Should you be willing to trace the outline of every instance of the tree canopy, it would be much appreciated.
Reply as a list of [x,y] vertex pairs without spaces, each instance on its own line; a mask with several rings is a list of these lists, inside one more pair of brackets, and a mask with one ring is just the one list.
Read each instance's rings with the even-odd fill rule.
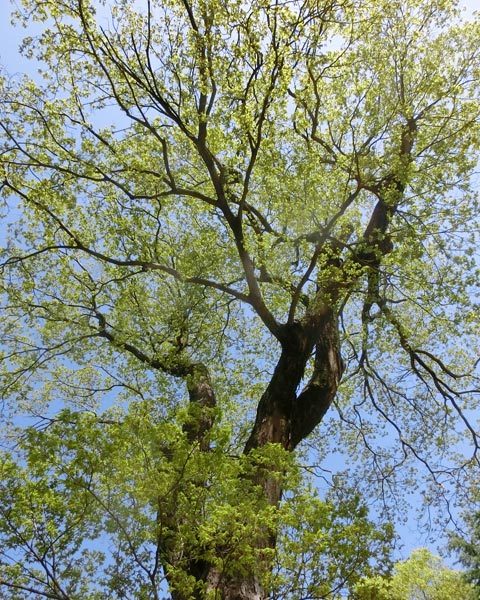
[[462,600],[474,600],[473,589],[471,585],[464,581],[460,572],[447,568],[442,562],[440,558],[432,555],[427,549],[416,549],[408,559],[395,565],[393,576],[389,578],[381,577],[366,578],[356,585],[354,596],[355,600],[448,600],[452,598],[462,598]]
[[[390,526],[373,526],[360,495],[362,490],[388,507],[419,484],[427,504],[451,510],[454,497],[479,477],[479,440],[473,413],[478,407],[478,220],[477,166],[480,137],[480,20],[463,21],[454,0],[294,0],[290,2],[189,0],[22,0],[15,19],[41,33],[24,38],[22,52],[42,65],[36,80],[3,72],[0,81],[0,149],[2,208],[9,225],[0,255],[2,311],[1,387],[4,440],[1,497],[0,587],[12,598],[160,598],[167,586],[173,600],[199,599],[330,598],[382,566],[391,538]],[[338,468],[329,459],[340,453],[346,462],[344,472],[328,479],[336,485],[325,497],[318,488],[319,477]]]
[[[474,588],[476,600],[480,597],[480,510],[478,509],[467,512],[465,519],[467,532],[460,533],[457,531],[453,532],[450,538],[450,549],[454,551],[458,554],[459,561],[465,569],[464,576],[466,581],[470,583]],[[478,489],[476,491],[477,500],[478,502]]]

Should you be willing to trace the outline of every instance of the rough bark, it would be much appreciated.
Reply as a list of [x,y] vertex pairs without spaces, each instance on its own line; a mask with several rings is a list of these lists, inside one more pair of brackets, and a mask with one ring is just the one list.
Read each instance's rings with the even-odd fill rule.
[[207,582],[209,591],[215,591],[217,595],[214,600],[244,600],[265,600],[267,598],[257,577],[253,573],[250,577],[240,576],[237,578],[223,578],[216,572],[212,570],[209,574]]
[[[246,452],[269,443],[280,443],[285,449],[292,450],[320,423],[336,392],[343,370],[340,354],[337,318],[333,309],[324,307],[318,315],[308,316],[304,322],[296,323],[285,327],[281,354],[271,379],[259,403],[255,423],[245,448]],[[310,381],[301,393],[297,396],[297,390],[304,376],[306,367],[315,348],[314,370]]]
[[333,400],[337,391],[344,370],[344,366],[340,352],[337,318],[332,310],[322,321],[322,333],[315,345],[315,356],[313,373],[308,383],[296,399],[292,418],[290,448],[294,449],[301,441],[307,437],[322,420]]
[[216,400],[215,395],[207,367],[201,363],[194,363],[189,368],[189,372],[186,378],[187,387],[189,395],[189,413],[190,419],[184,428],[191,443],[198,442],[202,451],[207,451],[209,447],[209,443],[208,434],[214,424]]
[[250,436],[245,447],[245,452],[248,452],[254,448],[261,447],[268,443],[280,443],[284,448],[288,448],[290,444],[290,431],[292,412],[297,390],[305,371],[306,365],[313,349],[314,341],[312,334],[300,322],[285,326],[282,335],[282,347],[280,356],[271,379],[259,402],[255,422]]

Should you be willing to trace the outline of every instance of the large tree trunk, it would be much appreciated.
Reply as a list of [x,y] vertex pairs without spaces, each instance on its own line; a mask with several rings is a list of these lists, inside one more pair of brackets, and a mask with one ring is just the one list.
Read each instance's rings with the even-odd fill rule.
[[215,591],[217,595],[214,600],[266,600],[266,596],[258,579],[254,574],[247,576],[244,575],[237,578],[233,577],[229,578],[223,578],[216,572],[212,570],[209,575],[208,580],[208,587],[210,591]]
[[[277,443],[290,452],[321,422],[335,395],[343,372],[343,365],[340,355],[337,317],[332,309],[325,307],[315,315],[307,315],[304,321],[286,326],[280,357],[270,381],[259,402],[255,423],[245,448],[246,453],[270,443]],[[266,596],[255,572],[236,577],[224,578],[212,568],[207,577],[209,589],[216,591],[218,600],[264,600]],[[263,487],[268,503],[278,505],[282,495],[282,489],[277,476],[270,477],[262,472],[255,481]],[[313,374],[304,389],[297,396],[297,390],[304,376],[307,363],[315,351]],[[269,534],[264,536],[260,533],[256,542],[258,549],[275,547],[276,535]]]
[[[332,308],[322,304],[308,312],[302,321],[283,326],[281,338],[281,353],[272,377],[259,402],[255,422],[245,447],[245,454],[271,443],[281,445],[286,451],[293,451],[298,444],[309,435],[320,422],[328,409],[336,393],[343,371],[343,366],[340,355],[337,316]],[[248,572],[225,574],[204,560],[192,560],[188,571],[215,600],[265,600],[266,595],[259,580],[259,568]],[[190,400],[190,419],[185,428],[188,437],[207,453],[209,448],[209,432],[213,424],[215,397],[206,366],[199,364],[189,365],[186,379]],[[263,468],[254,476],[254,483],[262,487],[267,503],[277,507],[282,497],[281,477],[276,474],[271,475]],[[265,532],[259,531],[256,539],[251,542],[259,551],[260,562],[263,549],[275,547],[277,534],[271,531]],[[303,390],[298,394],[298,389],[304,377],[307,365],[314,353],[313,373]],[[176,560],[167,547],[162,548],[167,563],[174,565]],[[186,600],[186,596],[177,588],[172,594],[173,600]],[[202,600],[205,592],[199,591],[196,598]],[[171,517],[173,527],[176,519],[173,513]],[[262,570],[271,566],[263,562]]]
[[[254,426],[245,448],[246,452],[269,443],[280,443],[285,449],[292,450],[320,423],[335,396],[343,371],[343,365],[340,354],[337,317],[333,309],[324,306],[316,314],[307,315],[304,321],[285,326],[281,355],[270,382],[260,400]],[[314,368],[310,380],[301,393],[297,395],[298,388],[304,376],[307,363],[315,350]]]

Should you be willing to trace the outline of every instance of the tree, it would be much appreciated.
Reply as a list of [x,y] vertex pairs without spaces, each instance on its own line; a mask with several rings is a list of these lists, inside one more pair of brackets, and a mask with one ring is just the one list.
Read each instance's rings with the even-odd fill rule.
[[[478,468],[478,435],[469,417],[478,400],[476,375],[478,206],[473,177],[479,146],[479,21],[463,22],[451,0],[341,0],[282,3],[155,0],[135,3],[76,0],[23,0],[18,20],[40,22],[43,33],[25,40],[22,51],[43,63],[43,82],[2,77],[2,192],[14,225],[2,255],[3,324],[2,391],[7,436],[22,439],[5,457],[3,587],[56,598],[102,597],[101,581],[90,576],[97,562],[92,540],[113,537],[117,543],[106,564],[113,597],[158,598],[164,576],[173,598],[259,599],[275,593],[275,565],[289,597],[329,597],[346,577],[336,558],[319,568],[325,522],[339,520],[338,545],[349,569],[361,576],[379,538],[361,509],[348,526],[340,509],[317,500],[301,468],[338,447],[353,458],[371,458],[363,479],[387,498],[401,466],[421,465],[434,489],[449,502],[450,485]],[[37,423],[19,434],[15,414],[37,414]],[[448,450],[468,438],[473,452],[459,458]],[[83,572],[74,572],[73,558],[84,552]],[[302,529],[302,517],[313,531]]]
[[475,592],[475,598],[480,597],[480,512],[479,510],[466,514],[465,519],[468,530],[467,536],[458,532],[452,533],[449,542],[450,549],[458,553],[459,561],[465,569],[465,578],[469,583],[473,585]]
[[356,600],[448,600],[452,598],[461,598],[467,600],[474,598],[472,586],[464,581],[460,572],[445,567],[440,558],[433,555],[426,549],[416,549],[406,561],[398,563],[394,568],[393,576],[389,579],[377,576],[373,578],[365,579],[358,584],[354,596]]

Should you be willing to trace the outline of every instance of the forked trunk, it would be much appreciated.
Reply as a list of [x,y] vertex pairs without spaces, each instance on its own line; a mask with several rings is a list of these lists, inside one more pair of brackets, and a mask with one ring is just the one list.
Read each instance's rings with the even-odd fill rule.
[[[337,318],[332,310],[326,309],[302,323],[291,325],[286,332],[281,355],[270,382],[260,400],[254,426],[245,448],[246,453],[270,443],[277,443],[290,452],[320,423],[335,396],[344,368],[340,355]],[[245,573],[230,577],[224,577],[212,568],[206,579],[209,591],[216,600],[265,600],[267,596],[260,583],[257,572]],[[265,475],[265,470],[255,481],[263,487],[266,498],[271,505],[278,505],[283,492],[278,477]],[[302,391],[297,395],[297,390],[304,376],[306,366],[314,351],[315,355],[312,377]],[[273,548],[276,542],[276,535],[269,534],[264,536],[260,532],[256,543],[258,549]]]

